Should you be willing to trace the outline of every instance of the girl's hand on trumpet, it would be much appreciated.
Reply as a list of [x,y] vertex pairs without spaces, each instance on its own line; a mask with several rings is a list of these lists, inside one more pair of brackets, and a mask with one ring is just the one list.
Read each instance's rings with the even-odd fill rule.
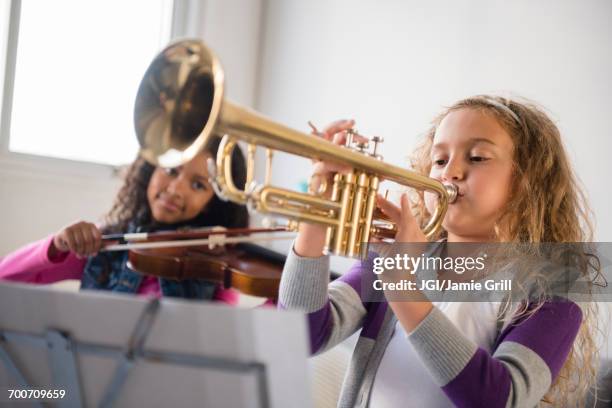
[[396,242],[414,243],[419,242],[428,242],[427,238],[420,228],[411,210],[409,198],[407,192],[401,195],[400,204],[400,208],[393,203],[380,195],[377,195],[376,201],[377,205],[382,211],[397,227],[398,231],[395,237]]
[[[300,222],[298,233],[295,243],[294,250],[298,255],[306,257],[318,257],[322,255],[325,244],[326,227],[320,225],[308,224],[305,222]],[[329,198],[331,195],[331,187],[334,174],[339,173],[346,173],[352,170],[351,168],[341,164],[321,161],[314,162],[313,171],[309,185],[309,191],[324,198]],[[355,120],[338,120],[333,122],[320,131],[310,121],[309,124],[312,129],[312,134],[338,145],[344,145],[349,131],[355,124]],[[353,140],[360,142],[367,142],[367,138],[353,133]]]
[[[320,161],[313,161],[314,165],[312,174],[309,185],[309,191],[328,199],[331,195],[331,185],[334,174],[339,173],[348,173],[352,168],[337,163]],[[355,125],[355,120],[338,120],[330,124],[320,132],[310,121],[309,125],[312,129],[312,134],[338,145],[345,145],[348,133]],[[353,133],[353,140],[360,142],[368,142],[367,138]],[[325,188],[320,187],[324,184]]]

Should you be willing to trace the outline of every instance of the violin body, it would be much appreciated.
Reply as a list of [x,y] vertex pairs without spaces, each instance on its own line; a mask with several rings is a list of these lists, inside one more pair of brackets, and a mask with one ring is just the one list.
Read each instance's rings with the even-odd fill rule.
[[263,247],[248,243],[235,244],[211,249],[207,246],[197,247],[172,247],[149,249],[134,249],[129,251],[128,260],[128,267],[137,272],[169,279],[181,280],[188,279],[204,279],[218,284],[222,284],[224,288],[233,288],[244,294],[255,296],[277,299],[280,280],[286,257]]

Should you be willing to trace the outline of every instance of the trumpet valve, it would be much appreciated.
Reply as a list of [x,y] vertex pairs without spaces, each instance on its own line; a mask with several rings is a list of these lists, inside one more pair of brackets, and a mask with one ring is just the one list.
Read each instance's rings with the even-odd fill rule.
[[378,152],[379,145],[383,143],[385,139],[381,136],[373,136],[371,140],[373,144],[373,149],[371,154],[370,155],[375,158],[381,161],[383,157]]
[[355,134],[357,133],[356,130],[351,128],[346,131],[347,133],[345,141],[345,147],[351,148],[353,143],[354,137]]
[[369,147],[369,143],[367,142],[359,142],[355,144],[355,149],[361,153],[363,153],[365,154]]

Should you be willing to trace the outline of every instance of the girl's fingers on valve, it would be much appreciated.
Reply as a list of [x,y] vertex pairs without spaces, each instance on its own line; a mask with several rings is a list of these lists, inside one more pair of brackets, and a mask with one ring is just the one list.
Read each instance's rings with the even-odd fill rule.
[[322,171],[325,173],[340,173],[344,174],[348,173],[352,170],[349,166],[337,164],[335,163],[325,162],[321,162],[323,163],[322,167]]
[[406,227],[412,228],[417,226],[416,220],[412,212],[408,195],[407,193],[403,193],[401,197],[401,215],[402,221]]
[[333,144],[342,145],[345,143],[346,137],[346,133],[345,131],[341,131],[334,134],[331,140]]
[[365,142],[365,143],[369,142],[369,140],[368,138],[357,133],[354,133],[353,136],[353,141],[360,142]]
[[426,237],[420,228],[412,212],[409,198],[407,193],[404,193],[401,198],[401,211],[400,220],[397,224],[398,228],[398,233],[396,236],[396,241],[401,242],[428,242]]
[[[342,131],[337,133],[333,136],[332,142],[335,144],[341,145],[345,145],[348,134],[348,132],[346,131]],[[369,139],[361,135],[359,135],[355,133],[353,133],[353,142],[367,142],[370,140]]]
[[325,127],[322,133],[323,137],[327,140],[332,140],[337,133],[345,131],[352,128],[356,122],[352,119],[349,120],[343,119],[342,120],[338,120],[332,123]]
[[[309,121],[308,123],[312,130],[312,134],[316,136],[337,144],[344,144],[345,136],[343,136],[343,139],[337,139],[339,138],[338,134],[352,128],[356,122],[352,120],[341,119],[334,122],[325,127],[323,131],[318,130],[314,124]],[[312,160],[313,163],[316,163],[316,160]]]
[[329,162],[324,162],[320,161],[315,164],[313,171],[313,174],[328,175],[334,173],[346,173],[350,171],[350,167]]
[[401,220],[402,216],[402,212],[401,208],[397,206],[390,201],[386,199],[381,195],[377,195],[376,200],[377,205],[382,211],[386,215],[390,218],[393,223],[399,224]]

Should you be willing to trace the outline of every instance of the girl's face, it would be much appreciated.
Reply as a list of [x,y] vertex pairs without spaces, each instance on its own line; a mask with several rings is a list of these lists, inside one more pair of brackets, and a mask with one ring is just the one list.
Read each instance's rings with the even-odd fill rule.
[[[493,116],[474,109],[459,109],[446,115],[436,130],[431,151],[432,167],[429,176],[446,184],[453,183],[458,187],[458,199],[450,205],[442,225],[448,233],[448,241],[486,241],[494,238],[494,225],[509,197],[513,168],[513,143],[510,136]],[[436,201],[434,194],[425,194],[426,206],[431,213],[435,207]]]
[[210,155],[202,153],[184,165],[173,168],[167,168],[157,167],[151,177],[147,190],[147,198],[154,219],[158,222],[170,224],[186,221],[194,218],[202,211],[212,198],[214,193],[208,181],[206,162]]

